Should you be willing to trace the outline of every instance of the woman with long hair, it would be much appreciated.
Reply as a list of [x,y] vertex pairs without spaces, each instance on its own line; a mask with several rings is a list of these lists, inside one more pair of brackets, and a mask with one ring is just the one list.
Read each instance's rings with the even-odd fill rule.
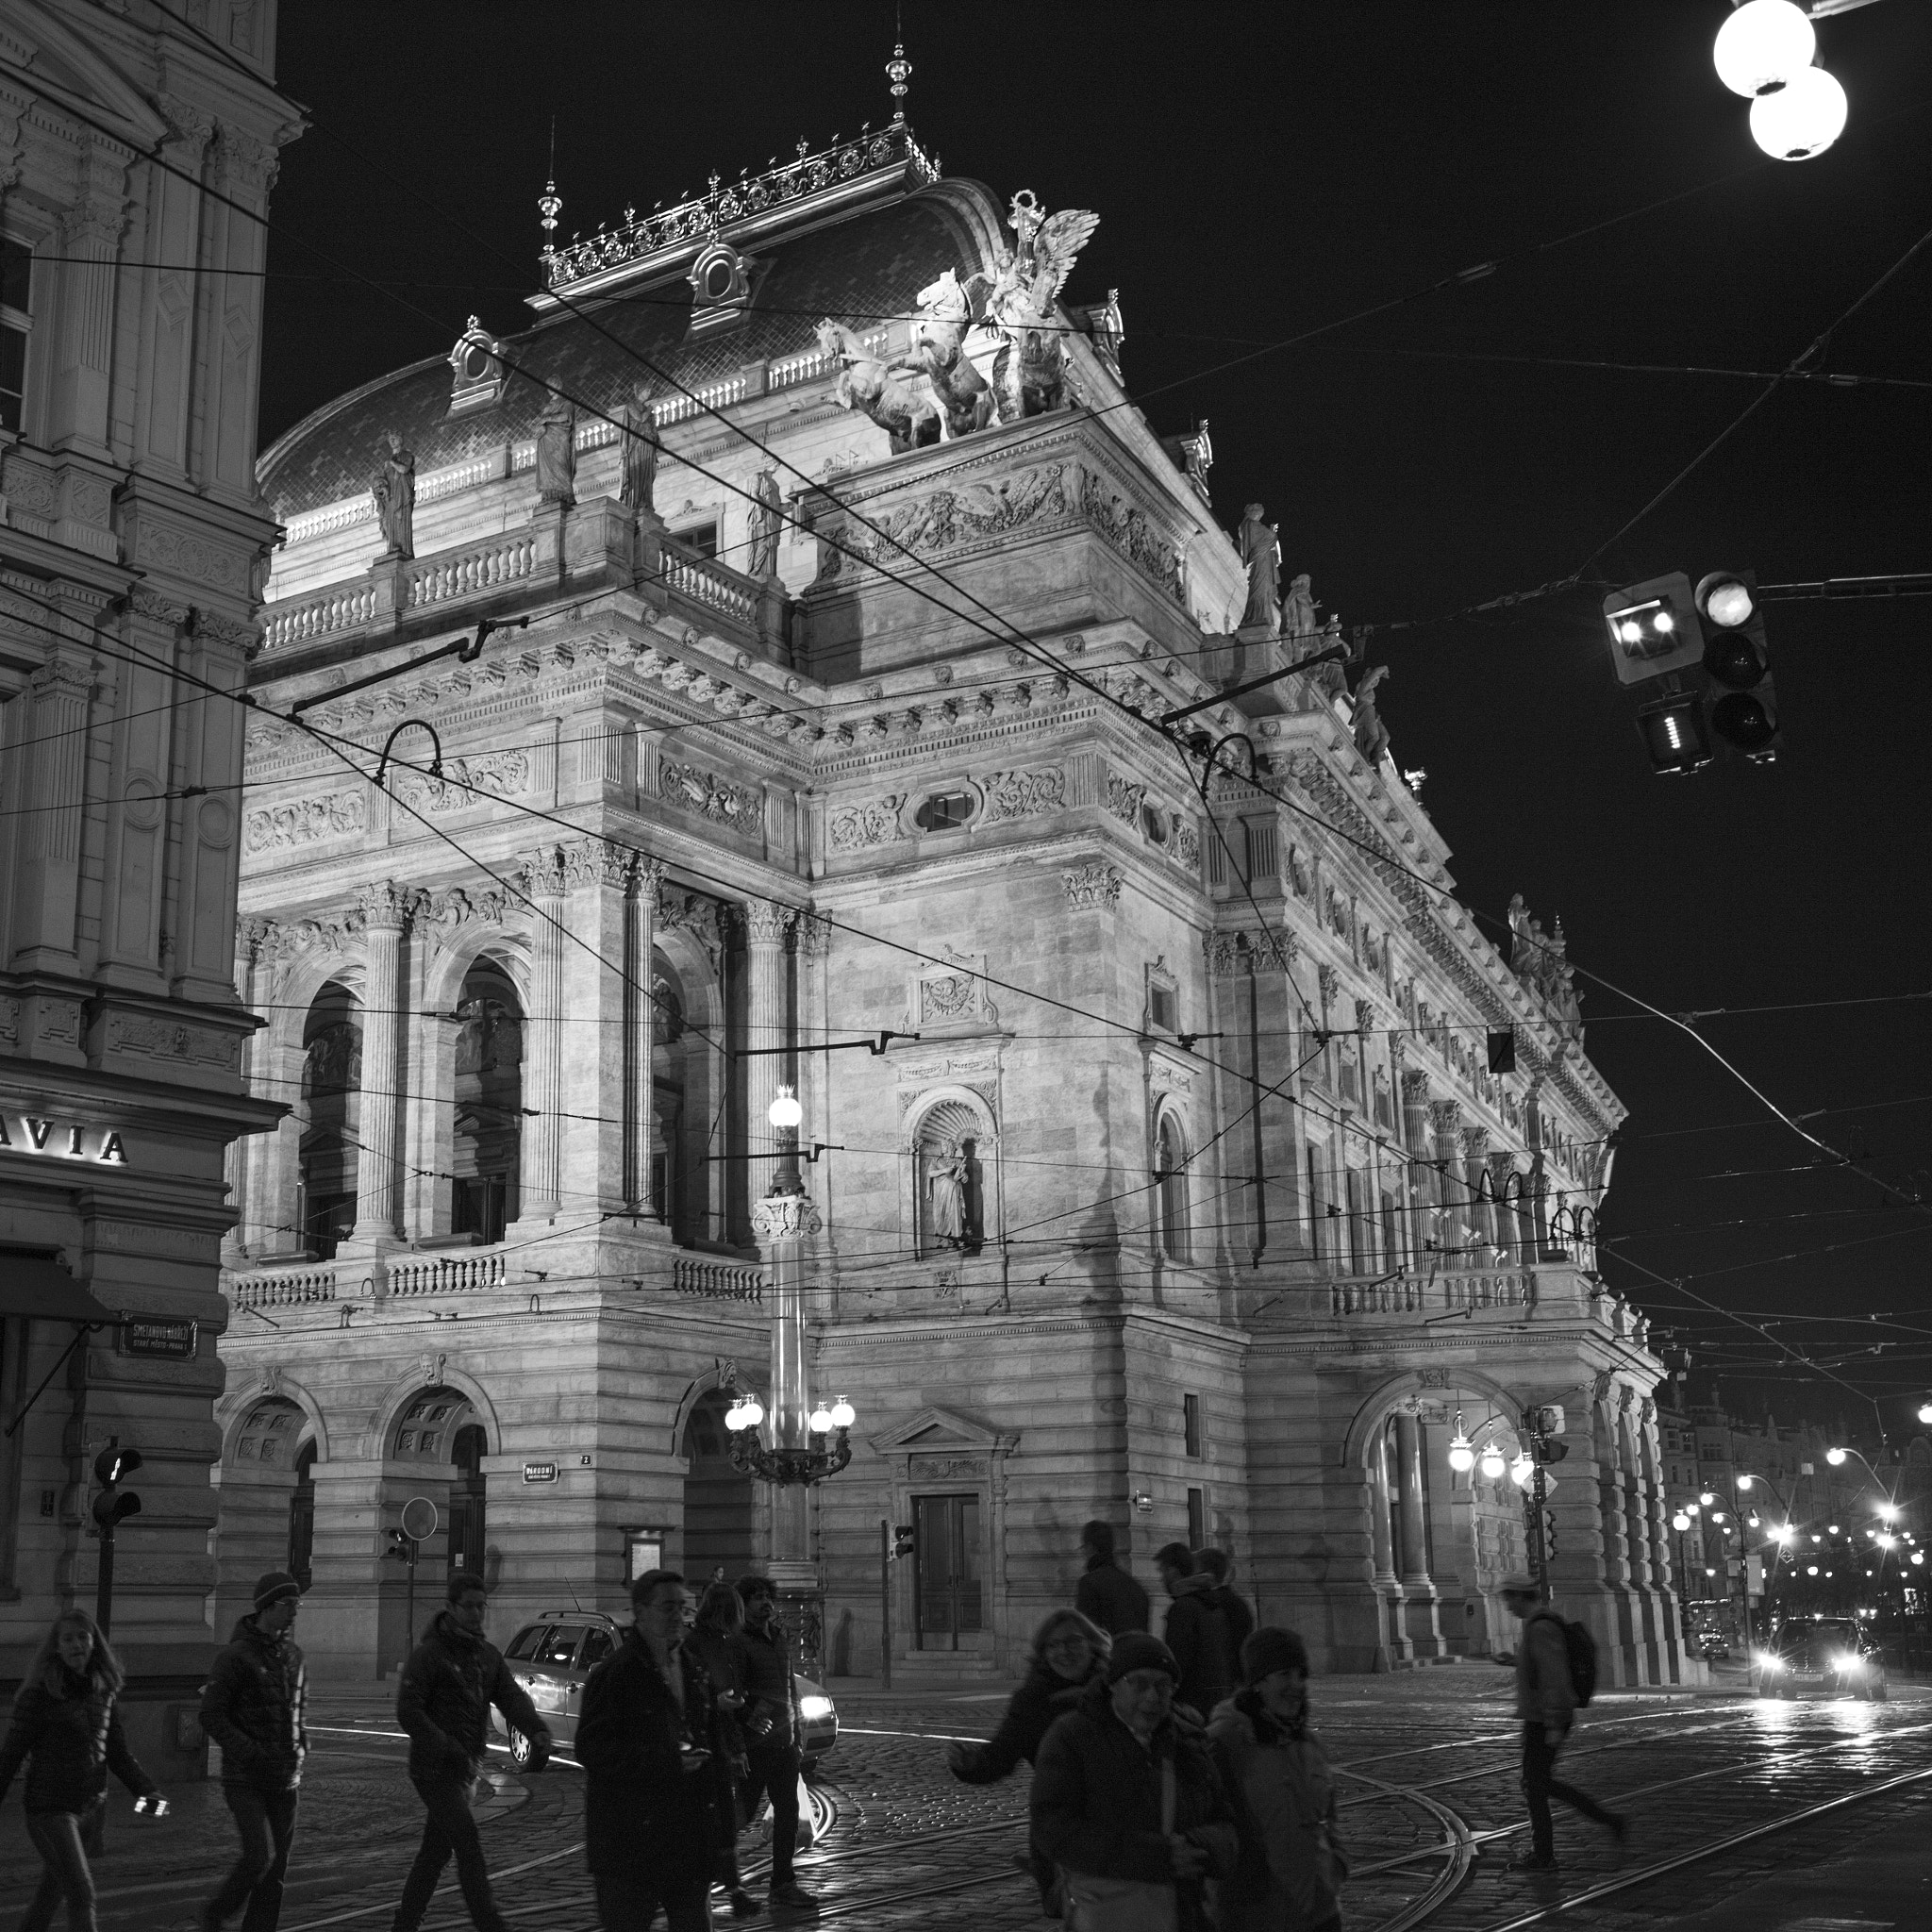
[[725,1890],[735,1917],[745,1918],[757,1913],[757,1903],[743,1886],[737,1860],[736,1841],[744,1809],[741,1793],[750,1772],[745,1743],[737,1719],[745,1707],[749,1671],[741,1600],[733,1586],[721,1580],[708,1585],[699,1600],[694,1620],[683,1646],[684,1655],[699,1661],[716,1694],[726,1750],[718,1763],[714,1807],[718,1824],[718,1856],[716,1880]]
[[159,1790],[128,1749],[115,1705],[125,1675],[91,1614],[75,1607],[56,1618],[15,1698],[11,1724],[0,1748],[0,1799],[24,1761],[28,1765],[24,1795],[28,1835],[44,1864],[41,1883],[20,1924],[21,1932],[46,1932],[60,1899],[66,1898],[70,1932],[93,1932],[95,1894],[85,1849],[105,1804],[108,1771],[143,1800],[159,1800]]

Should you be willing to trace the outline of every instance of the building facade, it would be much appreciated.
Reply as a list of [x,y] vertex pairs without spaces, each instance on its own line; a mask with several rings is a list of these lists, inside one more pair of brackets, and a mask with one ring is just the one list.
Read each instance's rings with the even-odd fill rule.
[[193,1705],[211,1653],[213,1402],[221,1387],[219,1243],[232,1218],[223,1175],[228,1143],[272,1125],[281,1109],[243,1090],[242,1048],[258,1023],[239,1005],[233,974],[243,735],[239,701],[272,537],[253,475],[264,214],[278,145],[296,130],[271,89],[274,6],[216,4],[216,49],[151,9],[50,0],[0,7],[0,1692],[10,1695],[59,1609],[96,1607],[102,1544],[91,1510],[95,1458],[112,1444],[142,1457],[127,1486],[142,1503],[117,1536],[111,1635],[131,1677],[123,1710],[137,1751],[163,1781],[197,1772]]
[[[276,1134],[234,1148],[220,1587],[287,1559],[313,1574],[305,1638],[321,1667],[367,1675],[402,1654],[409,1581],[383,1552],[414,1496],[438,1510],[418,1564],[476,1563],[509,1617],[577,1598],[618,1608],[626,1574],[662,1557],[699,1575],[797,1551],[823,1592],[822,1668],[950,1679],[1017,1667],[1040,1616],[1073,1593],[1080,1524],[1106,1516],[1141,1560],[1172,1539],[1225,1546],[1264,1614],[1302,1627],[1324,1667],[1360,1670],[1486,1652],[1502,1639],[1495,1583],[1527,1559],[1519,1491],[1448,1467],[1457,1424],[1516,1454],[1525,1407],[1565,1407],[1552,1574],[1567,1609],[1592,1621],[1616,1681],[1679,1674],[1646,1327],[1594,1274],[1594,1227],[1621,1107],[1588,1059],[1560,943],[1516,907],[1507,958],[1455,900],[1444,843],[1389,755],[1370,695],[1331,667],[1200,712],[1213,764],[1153,721],[1310,652],[1315,607],[1247,525],[1237,547],[1209,507],[1206,427],[1163,440],[1125,395],[1119,302],[1068,307],[1058,293],[1094,218],[944,178],[901,123],[549,255],[533,327],[500,340],[475,321],[450,350],[324,408],[265,454],[260,482],[286,529],[251,691],[271,713],[250,735],[238,974],[264,1026],[249,1049],[253,1091],[291,1109]],[[851,1465],[798,1506],[737,1470],[722,1421],[736,1387],[771,1396],[770,1102],[796,1087],[811,1209],[801,1214],[809,1381],[857,1408]],[[881,1526],[905,1524],[918,1545],[881,1608]]]

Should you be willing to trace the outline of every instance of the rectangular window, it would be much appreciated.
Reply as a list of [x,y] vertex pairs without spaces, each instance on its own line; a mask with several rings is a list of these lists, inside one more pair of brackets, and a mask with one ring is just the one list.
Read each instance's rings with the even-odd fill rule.
[[1310,1144],[1307,1154],[1309,1245],[1311,1257],[1318,1260],[1324,1257],[1323,1218],[1324,1214],[1320,1165],[1317,1149]]
[[1207,1545],[1205,1493],[1201,1488],[1191,1487],[1187,1491],[1188,1507],[1188,1542],[1191,1550],[1199,1550]]
[[1353,1273],[1360,1274],[1368,1273],[1366,1250],[1367,1243],[1362,1208],[1362,1180],[1358,1170],[1348,1168],[1344,1174],[1347,1221],[1348,1257]]
[[1200,1397],[1192,1392],[1183,1396],[1184,1453],[1190,1458],[1199,1458],[1203,1456]]
[[980,1498],[975,1494],[915,1496],[912,1500],[917,1537],[914,1558],[914,1612],[917,1647],[924,1650],[958,1650],[961,1635],[973,1636],[982,1629]]
[[1150,1013],[1153,1025],[1168,1032],[1177,1031],[1177,996],[1175,989],[1155,985],[1150,990]]
[[31,253],[25,245],[9,238],[0,238],[0,428],[18,434],[22,429],[28,337],[31,327]]
[[709,558],[715,558],[718,554],[718,525],[714,522],[672,532],[673,540],[685,549]]
[[1391,1270],[1402,1265],[1403,1257],[1399,1236],[1399,1224],[1396,1203],[1389,1193],[1383,1192],[1381,1196],[1381,1212],[1384,1250],[1383,1266]]

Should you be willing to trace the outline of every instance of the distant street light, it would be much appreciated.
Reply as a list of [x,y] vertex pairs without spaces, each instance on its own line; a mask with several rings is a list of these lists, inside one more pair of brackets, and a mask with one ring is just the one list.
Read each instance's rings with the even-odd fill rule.
[[1827,1449],[1826,1461],[1833,1466],[1841,1466],[1847,1458],[1847,1451],[1842,1447],[1834,1446]]
[[1927,1401],[1920,1406],[1917,1411],[1917,1420],[1923,1424],[1932,1424],[1932,1401]]

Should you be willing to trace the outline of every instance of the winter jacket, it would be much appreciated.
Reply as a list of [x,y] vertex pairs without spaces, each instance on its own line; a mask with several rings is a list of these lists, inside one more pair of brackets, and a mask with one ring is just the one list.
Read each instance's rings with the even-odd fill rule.
[[683,1669],[682,1708],[644,1640],[632,1626],[616,1651],[592,1672],[585,1687],[574,1750],[586,1774],[586,1854],[592,1873],[646,1868],[658,1876],[710,1876],[717,1837],[717,1777],[704,1770],[685,1771],[684,1742],[718,1755],[724,1746],[709,1680],[695,1660]]
[[1146,1591],[1109,1556],[1091,1556],[1076,1589],[1075,1608],[1113,1637],[1129,1632],[1147,1632],[1150,1628],[1150,1602]]
[[759,1751],[779,1751],[791,1746],[797,1739],[796,1693],[787,1635],[775,1615],[763,1632],[748,1625],[743,1633],[747,1666],[746,1692],[750,1701],[741,1724],[750,1748]]
[[[704,1670],[715,1698],[730,1692],[747,1698],[751,1665],[743,1632],[700,1624],[688,1630],[680,1653],[688,1671],[694,1662]],[[721,1727],[730,1757],[742,1757],[746,1747],[740,1721],[746,1713],[742,1707],[736,1711],[720,1710]]]
[[289,1638],[264,1635],[252,1613],[238,1620],[230,1643],[215,1656],[209,1681],[203,1688],[200,1709],[201,1727],[223,1750],[222,1782],[277,1793],[298,1788],[308,1745],[305,1718],[307,1671],[301,1649]]
[[1336,1834],[1337,1798],[1326,1753],[1301,1724],[1284,1725],[1270,1718],[1252,1692],[1244,1691],[1214,1710],[1208,1735],[1240,1825],[1241,1849],[1239,1866],[1215,1888],[1216,1923],[1221,1932],[1309,1932],[1339,1915],[1339,1887],[1348,1869]]
[[30,1760],[23,1795],[27,1813],[85,1813],[105,1791],[109,1768],[128,1790],[140,1795],[155,1795],[158,1788],[128,1749],[116,1706],[116,1695],[101,1677],[77,1674],[56,1657],[39,1675],[25,1682],[16,1695],[11,1724],[0,1748],[0,1798],[4,1795],[24,1760]]
[[991,1740],[966,1749],[963,1765],[955,1768],[955,1775],[968,1784],[992,1784],[1010,1774],[1022,1760],[1033,1765],[1043,1738],[1055,1719],[1074,1707],[1086,1688],[1105,1667],[1096,1659],[1083,1678],[1070,1681],[1042,1661],[1037,1661],[1009,1702],[1001,1724]]
[[1524,1622],[1516,1655],[1517,1715],[1526,1723],[1540,1723],[1547,1729],[1567,1731],[1573,1724],[1576,1704],[1569,1665],[1568,1647],[1560,1616],[1546,1606],[1536,1609]]
[[491,1705],[501,1710],[507,1722],[541,1747],[546,1747],[551,1734],[495,1648],[479,1636],[462,1630],[446,1609],[433,1619],[404,1667],[396,1706],[397,1721],[409,1736],[408,1773],[413,1779],[473,1779],[486,1755]]
[[1204,1594],[1209,1602],[1222,1610],[1227,1624],[1231,1658],[1234,1666],[1234,1681],[1239,1682],[1241,1646],[1255,1627],[1255,1615],[1249,1604],[1229,1584],[1211,1585]]
[[1143,1746],[1113,1711],[1108,1686],[1097,1679],[1083,1691],[1073,1709],[1054,1721],[1039,1750],[1030,1799],[1031,1840],[1036,1857],[1091,1876],[1175,1885],[1177,1924],[1185,1932],[1202,1924],[1200,1882],[1175,1882],[1171,1845],[1161,1827],[1161,1762],[1173,1763],[1175,1786],[1174,1832],[1208,1854],[1209,1876],[1223,1876],[1236,1868],[1240,1845],[1231,1809],[1208,1749],[1168,1721],[1157,1728],[1150,1746]]
[[1166,1616],[1164,1638],[1181,1672],[1175,1701],[1188,1705],[1204,1718],[1232,1692],[1240,1678],[1226,1615],[1211,1596],[1214,1586],[1206,1576],[1176,1578],[1175,1592]]

